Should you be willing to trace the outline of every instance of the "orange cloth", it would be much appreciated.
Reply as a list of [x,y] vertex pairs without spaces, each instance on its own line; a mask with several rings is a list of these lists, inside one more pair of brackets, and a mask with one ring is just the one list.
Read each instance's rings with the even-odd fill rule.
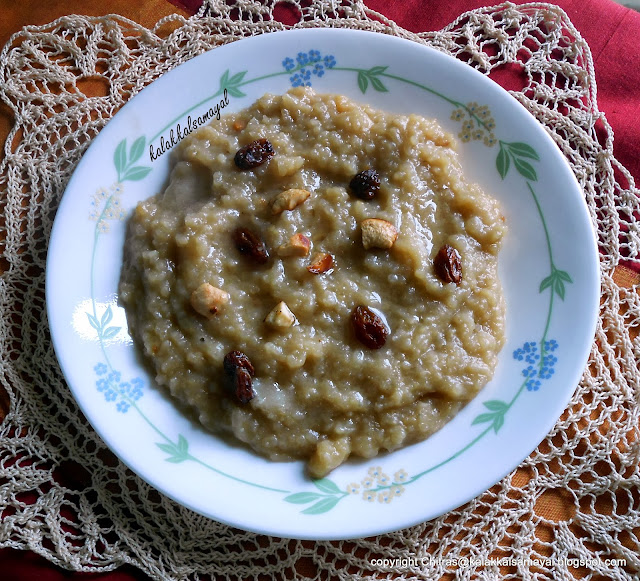
[[18,2],[5,2],[0,20],[0,46],[4,45],[13,33],[28,25],[41,25],[49,23],[63,15],[78,14],[89,16],[100,16],[108,14],[116,14],[132,20],[146,27],[152,27],[160,18],[173,13],[177,13],[188,16],[186,12],[166,0],[146,0],[137,2],[130,0],[46,0],[22,0]]
[[[125,0],[49,0],[44,2],[40,0],[22,0],[18,2],[8,2],[4,3],[0,20],[0,47],[4,46],[13,34],[19,31],[25,26],[47,24],[65,15],[78,14],[89,16],[101,16],[109,14],[116,14],[134,21],[146,27],[152,27],[157,21],[166,16],[175,13],[188,17],[189,13],[166,0],[145,0],[141,2]],[[4,143],[12,126],[11,115],[5,105],[0,104],[0,144]]]

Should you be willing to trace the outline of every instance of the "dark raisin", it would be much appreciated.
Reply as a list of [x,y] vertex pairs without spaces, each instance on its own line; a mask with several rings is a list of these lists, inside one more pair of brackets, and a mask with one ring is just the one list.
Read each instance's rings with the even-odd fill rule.
[[230,351],[224,358],[223,363],[223,367],[225,375],[226,387],[234,399],[241,404],[247,404],[255,395],[252,386],[252,377],[255,372],[254,368],[247,355],[240,351]]
[[257,234],[247,228],[237,228],[232,235],[234,243],[239,252],[257,264],[266,264],[269,258],[269,253],[264,242]]
[[434,269],[437,276],[445,283],[453,282],[457,285],[462,281],[462,265],[460,255],[456,249],[449,245],[444,245],[437,254],[434,260]]
[[252,169],[261,165],[271,159],[275,154],[274,148],[268,139],[263,138],[254,141],[238,150],[235,155],[234,160],[235,164],[239,169],[244,170]]
[[378,194],[380,187],[380,178],[378,172],[373,169],[367,169],[360,172],[353,177],[349,185],[351,192],[357,197],[364,200],[371,200]]
[[241,404],[245,404],[252,400],[255,394],[252,387],[252,382],[251,375],[245,368],[238,368],[235,373],[235,387],[234,396]]
[[356,338],[367,347],[373,349],[379,349],[385,344],[389,331],[383,319],[369,308],[365,306],[358,306],[353,309],[351,316],[351,322]]
[[236,368],[242,368],[247,370],[252,375],[254,375],[255,371],[254,367],[246,354],[238,350],[234,350],[226,354],[223,361],[223,366],[225,373],[229,375],[235,372]]

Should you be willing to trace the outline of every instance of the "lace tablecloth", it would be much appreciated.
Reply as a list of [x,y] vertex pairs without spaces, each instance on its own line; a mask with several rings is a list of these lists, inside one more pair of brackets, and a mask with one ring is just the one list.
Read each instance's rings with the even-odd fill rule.
[[[0,381],[9,399],[0,437],[0,544],[5,547],[29,549],[68,569],[102,572],[129,563],[155,579],[245,578],[260,574],[268,578],[350,578],[493,579],[576,578],[637,579],[640,574],[640,504],[638,366],[640,307],[635,270],[639,264],[638,193],[630,173],[614,158],[611,128],[598,108],[592,53],[563,10],[548,4],[504,5],[467,12],[441,32],[414,34],[366,8],[362,2],[317,0],[278,5],[301,26],[339,26],[384,32],[432,46],[466,62],[500,81],[547,129],[567,157],[583,190],[600,243],[602,284],[600,320],[588,367],[569,406],[549,435],[521,466],[478,498],[436,520],[385,536],[346,542],[312,542],[283,540],[243,532],[203,518],[163,497],[120,464],[86,423],[63,381],[49,339],[44,300],[44,269],[50,226],[69,177],[92,138],[131,96],[168,70],[202,52],[245,36],[285,28],[271,17],[276,2],[209,1],[193,19],[170,15],[149,30],[120,17],[89,18],[69,17],[17,34],[0,55],[0,95],[15,119],[0,166],[1,244],[0,272]],[[473,556],[471,564],[459,567],[454,559]],[[417,563],[417,556],[446,558]]]

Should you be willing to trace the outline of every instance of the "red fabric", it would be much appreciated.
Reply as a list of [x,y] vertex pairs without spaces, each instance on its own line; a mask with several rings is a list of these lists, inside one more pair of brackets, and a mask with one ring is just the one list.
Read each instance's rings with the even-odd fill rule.
[[[595,65],[599,109],[604,111],[615,133],[614,151],[619,161],[628,168],[636,180],[640,180],[640,157],[637,152],[640,141],[640,123],[636,117],[640,107],[640,69],[636,45],[640,32],[640,14],[615,4],[610,0],[557,0],[557,4],[565,10],[576,27],[591,47]],[[408,0],[393,2],[386,0],[364,0],[369,7],[394,20],[401,26],[415,32],[441,29],[463,12],[494,3],[471,0],[452,0],[448,3],[437,0]],[[61,580],[138,581],[147,580],[146,576],[132,567],[123,567],[114,572],[98,574],[66,572],[42,558],[33,554],[5,549],[0,551],[0,578],[9,581],[57,581]],[[168,0],[173,4],[193,14],[199,7],[202,0]],[[494,79],[512,89],[513,77],[506,75]],[[524,4],[519,0],[511,0],[518,4]],[[284,20],[287,11],[281,11]]]
[[[640,157],[637,152],[640,141],[640,122],[637,115],[640,110],[640,60],[638,56],[637,41],[640,34],[640,14],[609,0],[556,0],[555,3],[565,11],[576,28],[589,45],[593,55],[598,91],[598,106],[605,114],[615,134],[614,153],[619,161],[629,170],[636,182],[640,184]],[[413,32],[437,30],[449,24],[463,12],[480,7],[493,5],[492,2],[472,0],[453,0],[446,2],[435,0],[405,0],[401,2],[389,2],[385,0],[365,0],[366,5],[393,20],[399,25]],[[510,0],[516,4],[526,4],[524,0]]]
[[194,15],[198,11],[202,4],[202,0],[169,0],[170,3],[184,10],[188,13]]
[[130,566],[124,566],[112,572],[104,573],[76,573],[62,569],[52,564],[44,558],[31,552],[2,549],[0,553],[0,578],[4,581],[126,581],[149,581],[148,577],[137,569]]

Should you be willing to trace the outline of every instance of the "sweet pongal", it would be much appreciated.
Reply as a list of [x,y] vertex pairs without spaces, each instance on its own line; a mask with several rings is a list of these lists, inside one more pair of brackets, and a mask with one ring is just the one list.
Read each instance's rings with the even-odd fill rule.
[[505,227],[498,203],[464,178],[451,136],[434,121],[414,115],[392,115],[337,95],[320,95],[305,87],[280,95],[265,95],[246,110],[221,118],[189,135],[173,150],[171,178],[165,191],[139,204],[129,223],[119,297],[126,310],[130,331],[154,371],[157,383],[190,408],[209,431],[233,436],[270,459],[305,459],[311,476],[320,478],[351,456],[367,458],[424,439],[449,421],[492,377],[503,341],[505,309],[496,261]]

